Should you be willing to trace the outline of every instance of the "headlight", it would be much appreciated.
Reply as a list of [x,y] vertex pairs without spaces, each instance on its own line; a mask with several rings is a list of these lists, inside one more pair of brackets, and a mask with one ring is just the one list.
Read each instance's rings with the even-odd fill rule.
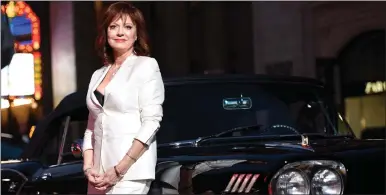
[[306,161],[301,161],[289,163],[284,166],[273,175],[269,184],[268,191],[270,195],[286,195],[303,194],[324,195],[331,194],[336,195],[343,194],[344,187],[346,174],[346,170],[343,164],[339,162],[330,160],[310,160]]
[[275,193],[274,194],[286,195],[289,194],[309,194],[310,190],[310,187],[309,182],[307,177],[304,173],[299,170],[293,169],[289,169],[291,170],[287,170],[280,175],[276,180],[276,184],[273,189],[274,189]]
[[317,171],[313,177],[311,181],[312,190],[316,195],[337,194],[341,194],[343,190],[343,183],[342,178],[340,174],[334,170],[330,169],[322,169],[318,171]]

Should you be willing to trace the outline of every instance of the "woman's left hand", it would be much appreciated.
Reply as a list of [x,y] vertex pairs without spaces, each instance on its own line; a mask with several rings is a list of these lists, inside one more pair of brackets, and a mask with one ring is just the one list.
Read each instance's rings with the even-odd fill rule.
[[103,177],[103,181],[95,186],[97,190],[105,190],[115,185],[120,179],[117,175],[114,169],[115,168],[109,168],[105,173]]

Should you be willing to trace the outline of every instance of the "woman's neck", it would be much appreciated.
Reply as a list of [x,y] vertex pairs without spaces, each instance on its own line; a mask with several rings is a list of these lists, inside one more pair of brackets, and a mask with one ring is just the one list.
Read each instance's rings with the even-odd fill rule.
[[132,55],[133,54],[133,50],[128,50],[128,51],[120,53],[116,52],[115,54],[114,52],[114,59],[115,57],[114,61],[115,63],[113,64],[117,65],[121,65],[123,62],[127,57]]

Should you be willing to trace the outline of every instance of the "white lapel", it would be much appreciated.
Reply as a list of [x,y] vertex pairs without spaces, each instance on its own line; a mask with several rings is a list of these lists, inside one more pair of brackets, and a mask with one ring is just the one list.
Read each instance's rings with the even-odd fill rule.
[[130,77],[131,70],[130,69],[135,63],[138,56],[133,55],[126,58],[124,62],[122,63],[121,67],[114,76],[110,82],[105,88],[104,95],[105,100],[106,102],[111,92],[117,88],[119,88],[116,90],[120,90],[121,84],[126,81],[126,79]]
[[96,89],[100,84],[102,82],[111,66],[110,64],[109,66],[105,67],[102,71],[99,77],[94,84],[91,91],[90,92],[91,98],[94,103],[101,107],[102,107],[102,106],[96,98],[94,92]]

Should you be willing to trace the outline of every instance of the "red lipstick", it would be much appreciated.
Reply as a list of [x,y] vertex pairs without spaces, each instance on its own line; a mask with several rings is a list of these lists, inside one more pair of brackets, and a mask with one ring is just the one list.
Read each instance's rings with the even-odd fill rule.
[[115,42],[119,42],[119,43],[127,41],[124,39],[114,39]]

